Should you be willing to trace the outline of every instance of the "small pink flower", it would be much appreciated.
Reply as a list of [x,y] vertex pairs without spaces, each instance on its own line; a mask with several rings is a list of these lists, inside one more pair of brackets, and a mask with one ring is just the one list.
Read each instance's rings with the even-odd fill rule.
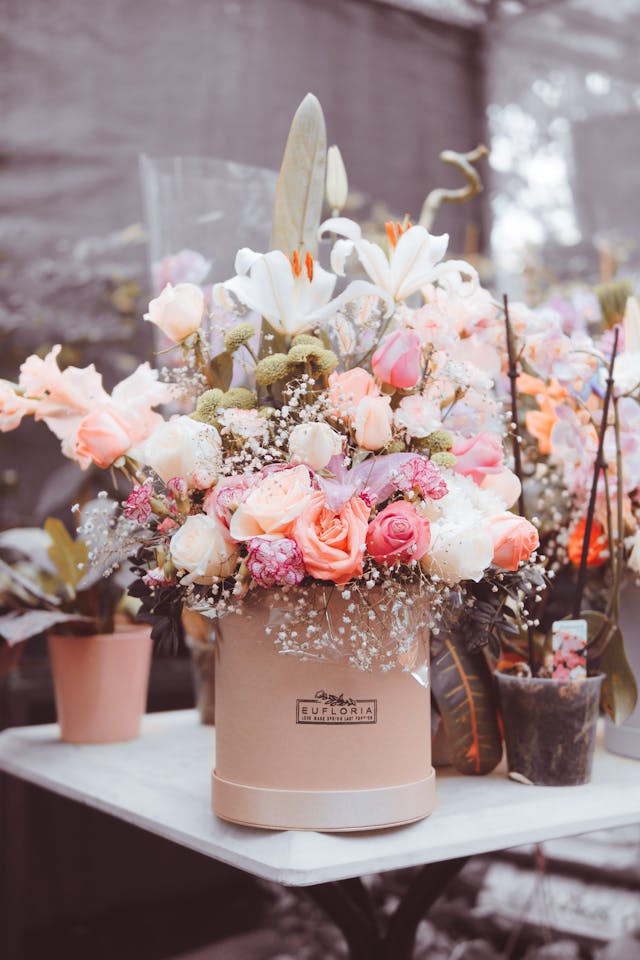
[[268,540],[258,537],[249,541],[246,562],[247,567],[252,576],[260,586],[267,589],[276,586],[295,586],[303,580],[306,574],[302,553],[295,541],[289,538],[282,538],[275,540]]
[[167,517],[161,523],[158,528],[163,535],[167,535],[174,531],[179,525],[176,521],[169,517]]
[[188,486],[186,480],[181,477],[174,477],[168,481],[166,485],[168,489],[174,496],[178,500],[183,500],[187,497],[188,491]]
[[423,457],[417,456],[403,464],[394,480],[397,488],[401,491],[407,493],[417,489],[422,497],[437,500],[445,496],[449,492],[446,483],[439,469],[435,464]]
[[431,538],[429,521],[417,512],[414,506],[403,500],[387,505],[369,524],[366,539],[366,546],[373,559],[380,563],[391,564],[402,562],[419,561],[428,551]]
[[383,338],[371,361],[374,374],[381,381],[400,389],[407,389],[415,386],[421,377],[423,364],[421,339],[416,332],[405,328],[397,330]]
[[148,571],[143,578],[143,581],[147,586],[154,587],[167,585],[175,582],[175,580],[167,578],[163,568],[157,567]]
[[245,474],[240,475],[234,475],[222,479],[205,494],[203,505],[204,512],[209,516],[216,517],[228,528],[233,514],[255,482],[256,477]]
[[133,487],[126,502],[124,509],[124,514],[127,519],[133,520],[140,524],[144,524],[150,516],[152,511],[151,504],[151,487],[147,484],[141,484]]

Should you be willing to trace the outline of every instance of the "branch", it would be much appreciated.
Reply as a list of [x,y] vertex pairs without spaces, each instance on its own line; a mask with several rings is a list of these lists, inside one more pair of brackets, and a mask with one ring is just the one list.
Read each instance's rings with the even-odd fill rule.
[[450,150],[443,151],[440,155],[440,160],[458,169],[466,181],[466,186],[457,189],[437,188],[431,191],[424,201],[419,220],[420,225],[430,231],[440,206],[445,202],[460,203],[472,198],[482,191],[483,185],[478,172],[472,165],[489,154],[487,148],[481,144],[473,150],[465,154]]

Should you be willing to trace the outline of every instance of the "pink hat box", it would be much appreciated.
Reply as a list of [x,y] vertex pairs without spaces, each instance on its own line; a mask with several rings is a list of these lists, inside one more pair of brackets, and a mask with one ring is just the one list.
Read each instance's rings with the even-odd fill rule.
[[213,812],[223,819],[253,827],[326,831],[360,831],[399,825],[422,819],[432,812],[435,800],[435,775],[431,764],[430,689],[401,667],[364,671],[345,663],[310,660],[279,652],[272,637],[264,633],[269,613],[266,603],[262,616],[227,615],[219,621],[216,668],[216,763],[213,775]]

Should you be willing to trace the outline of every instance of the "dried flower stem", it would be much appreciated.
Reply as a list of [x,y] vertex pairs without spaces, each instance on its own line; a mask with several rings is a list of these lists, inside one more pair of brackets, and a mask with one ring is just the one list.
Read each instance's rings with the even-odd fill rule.
[[[581,557],[573,609],[573,616],[575,620],[580,617],[586,577],[587,562],[594,517],[598,485],[600,474],[605,465],[603,453],[605,436],[608,423],[609,408],[614,384],[613,373],[618,344],[619,328],[615,327],[614,342],[609,367],[603,406],[602,418],[599,431],[597,455],[594,465],[593,476],[589,502],[587,511]],[[618,488],[618,500],[620,500],[619,492]]]
[[518,508],[521,516],[525,516],[524,484],[523,484],[518,412],[517,385],[518,373],[509,314],[508,297],[504,293],[503,300],[509,369],[508,374],[510,381],[511,411],[511,430],[515,472],[521,484],[520,495],[518,499]]

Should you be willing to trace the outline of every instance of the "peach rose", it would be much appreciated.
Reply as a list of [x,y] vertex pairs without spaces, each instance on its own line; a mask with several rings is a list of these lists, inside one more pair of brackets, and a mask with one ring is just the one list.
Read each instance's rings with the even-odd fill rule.
[[372,370],[376,377],[383,382],[400,389],[407,389],[415,386],[421,377],[423,364],[421,339],[415,331],[405,328],[396,330],[384,337],[372,358]]
[[175,286],[168,282],[159,296],[150,301],[148,313],[144,314],[144,320],[153,323],[171,340],[175,342],[181,342],[201,328],[204,305],[204,296],[202,290],[193,283],[180,283]]
[[487,474],[480,485],[481,489],[489,491],[497,495],[503,501],[506,508],[509,509],[514,505],[520,496],[521,492],[521,483],[516,474],[507,468],[505,468],[499,473],[491,474]]
[[456,439],[450,452],[457,458],[454,470],[461,475],[470,476],[475,483],[480,485],[487,474],[494,474],[499,473],[504,469],[503,464],[504,454],[501,439],[494,434],[487,431],[483,431],[474,437]]
[[292,534],[302,553],[306,569],[310,575],[318,579],[331,581],[341,586],[362,574],[366,535],[370,509],[360,497],[354,497],[348,500],[338,513],[330,509],[322,492],[315,492],[294,524]]
[[517,570],[520,562],[528,560],[531,554],[539,545],[539,537],[536,528],[525,518],[508,512],[489,519],[488,531],[493,543],[494,550],[493,557],[493,563],[502,569],[513,571]]
[[81,422],[77,431],[76,451],[79,458],[92,460],[98,467],[105,468],[110,466],[130,448],[132,443],[132,436],[130,426],[125,417],[112,407],[106,404],[87,414]]
[[279,470],[268,475],[254,486],[242,501],[234,513],[229,526],[230,533],[234,540],[243,541],[258,537],[273,539],[288,535],[292,526],[309,502],[312,492],[310,475],[307,467],[303,465],[288,469]]
[[420,515],[412,504],[403,500],[388,504],[369,524],[366,540],[367,550],[376,562],[388,564],[407,563],[413,560],[420,561],[427,551],[430,543],[430,523],[425,517]]
[[354,424],[356,441],[361,448],[368,450],[378,450],[385,446],[392,439],[392,428],[393,416],[390,406],[391,398],[387,396],[365,396],[358,404]]
[[380,391],[374,379],[368,372],[361,368],[357,367],[343,373],[333,373],[328,377],[329,389],[329,396],[331,407],[331,416],[344,420],[351,421],[355,415],[356,409],[360,401],[367,396],[378,397]]

